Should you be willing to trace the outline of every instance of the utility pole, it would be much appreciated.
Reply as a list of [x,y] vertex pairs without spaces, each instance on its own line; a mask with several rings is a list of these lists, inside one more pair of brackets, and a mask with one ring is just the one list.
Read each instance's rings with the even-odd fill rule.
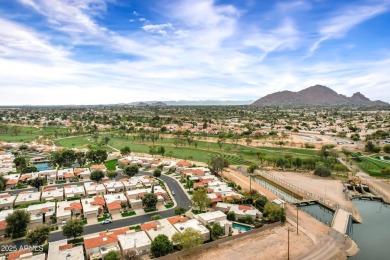
[[299,208],[298,207],[296,208],[297,212],[297,216],[296,220],[297,224],[297,236],[298,234],[298,212]]
[[288,248],[287,248],[288,250],[287,255],[288,253],[287,257],[289,257],[287,259],[289,260],[290,259],[289,256],[289,236],[290,230],[288,227],[287,231],[288,229]]

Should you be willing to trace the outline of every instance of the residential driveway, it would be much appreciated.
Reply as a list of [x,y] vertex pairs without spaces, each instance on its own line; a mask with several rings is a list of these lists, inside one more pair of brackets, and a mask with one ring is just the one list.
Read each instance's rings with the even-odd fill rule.
[[114,213],[112,214],[111,215],[112,219],[115,220],[121,219],[122,217],[120,213]]
[[97,218],[93,217],[89,218],[87,218],[88,225],[98,224],[98,222]]

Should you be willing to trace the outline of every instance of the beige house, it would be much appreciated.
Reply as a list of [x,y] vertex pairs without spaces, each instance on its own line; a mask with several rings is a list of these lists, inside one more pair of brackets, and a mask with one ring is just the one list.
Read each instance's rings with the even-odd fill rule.
[[74,174],[78,177],[80,181],[88,181],[90,180],[90,176],[91,172],[89,168],[74,168]]
[[68,186],[64,186],[64,195],[65,199],[69,198],[78,197],[83,197],[85,195],[85,191],[84,186],[70,185]]
[[105,181],[103,184],[105,187],[108,194],[111,193],[116,193],[123,192],[125,189],[124,184],[122,182],[118,181]]
[[136,251],[139,255],[149,254],[151,243],[151,241],[145,231],[141,231],[137,232],[129,232],[125,234],[121,235],[118,235],[118,239],[120,248],[121,248],[122,256],[126,255],[130,252],[132,251]]
[[72,201],[65,201],[57,202],[56,214],[57,218],[57,223],[62,223],[62,221],[66,221],[79,214],[81,214],[82,210],[82,206],[80,200],[76,200]]
[[86,195],[90,196],[91,195],[96,195],[100,196],[106,194],[106,189],[104,185],[103,184],[99,184],[95,182],[87,182],[83,184],[85,189]]
[[8,210],[4,210],[0,211],[0,236],[1,238],[5,236],[6,234],[6,230],[7,224],[5,220],[7,216],[13,212],[13,209],[6,209]]
[[48,186],[49,185],[52,185],[56,183],[57,177],[57,170],[48,170],[46,171],[40,172],[40,176],[45,177],[47,181]]
[[46,254],[42,253],[38,254],[32,254],[34,253],[30,250],[32,249],[26,249],[22,250],[13,252],[8,255],[8,260],[45,260],[46,258]]
[[68,168],[66,169],[58,170],[57,175],[57,180],[60,181],[66,181],[66,177],[67,175],[69,179],[69,176],[72,176],[73,179],[74,175],[73,168]]
[[77,260],[84,259],[84,253],[83,246],[75,246],[72,244],[67,244],[67,239],[63,239],[65,240],[61,240],[49,243],[48,260],[52,259],[59,260]]
[[191,228],[201,233],[203,238],[203,241],[207,241],[210,240],[210,231],[196,219],[192,219],[184,222],[177,222],[174,226],[179,233],[183,233],[187,228]]
[[124,186],[124,188],[127,192],[127,190],[132,190],[137,189],[137,185],[139,184],[142,186],[141,182],[140,184],[138,179],[139,178],[134,177],[132,178],[126,178],[118,180],[121,181]]
[[118,242],[117,234],[113,232],[108,233],[106,232],[101,232],[101,233],[84,238],[84,246],[87,258],[88,259],[104,259],[105,255],[112,251],[120,251],[120,248]]
[[64,196],[64,193],[63,188],[51,187],[43,187],[42,190],[41,196],[41,200],[63,200]]
[[148,222],[141,225],[141,229],[145,231],[148,235],[151,240],[152,240],[156,237],[161,234],[165,234],[169,238],[171,239],[172,237],[177,231],[170,222],[166,219],[160,219],[160,220]]
[[217,222],[222,221],[227,219],[227,215],[220,211],[212,211],[214,212],[209,212],[203,213],[196,215],[196,216],[200,222],[204,225],[210,225],[210,226]]
[[93,198],[89,198],[81,199],[81,203],[83,208],[83,213],[85,218],[97,218],[97,217],[103,210],[103,206],[105,203],[105,202],[104,198],[100,197],[95,197]]
[[0,195],[0,210],[8,209],[12,209],[17,196],[16,195],[12,195],[8,193],[3,193],[1,194]]
[[15,201],[15,205],[25,204],[27,203],[38,202],[40,201],[41,193],[41,192],[26,191],[24,192],[20,192]]
[[33,227],[47,223],[50,223],[50,217],[54,215],[55,215],[56,206],[56,202],[45,202],[47,203],[31,205],[27,208],[27,213],[28,211],[31,215],[31,221],[29,225],[31,227]]
[[107,170],[105,165],[103,164],[99,164],[101,165],[91,165],[89,169],[90,169],[91,172],[95,170],[100,170],[104,172],[108,171]]

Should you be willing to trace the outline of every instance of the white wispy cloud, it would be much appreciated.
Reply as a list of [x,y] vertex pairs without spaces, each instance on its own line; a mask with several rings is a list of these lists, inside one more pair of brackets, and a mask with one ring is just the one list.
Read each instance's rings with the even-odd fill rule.
[[[262,18],[245,21],[245,11],[231,4],[221,4],[213,0],[173,1],[158,10],[163,13],[157,20],[145,15],[144,25],[134,30],[115,31],[106,27],[100,22],[106,14],[109,1],[99,0],[62,1],[48,0],[18,0],[48,20],[46,24],[66,38],[61,42],[53,35],[35,30],[27,24],[21,24],[6,18],[0,18],[0,74],[0,104],[79,104],[120,103],[140,100],[211,99],[254,99],[269,93],[286,89],[297,90],[315,84],[325,84],[344,94],[360,91],[373,99],[383,98],[383,94],[390,79],[387,69],[390,64],[390,54],[382,55],[381,60],[368,59],[364,62],[345,62],[292,59],[286,54],[297,51],[306,52],[308,43],[301,25],[293,14],[283,10],[289,9],[284,5],[275,5],[272,15],[278,15],[274,26],[264,26]],[[360,20],[352,17],[354,21],[342,26],[337,23],[343,21],[341,11],[326,21],[321,21],[321,28],[318,39],[327,35],[329,39],[343,36],[353,27],[383,11],[379,7],[364,12],[358,8]],[[89,45],[98,48],[104,53],[117,54],[118,58],[109,61],[102,58],[82,63],[73,51],[78,47]],[[287,2],[298,12],[315,8],[302,1]],[[133,12],[135,21],[142,19],[137,12]],[[129,54],[137,58],[128,58],[122,54]],[[365,92],[367,86],[376,91]]]
[[321,43],[327,40],[343,37],[346,33],[356,26],[379,15],[389,11],[390,7],[389,1],[382,1],[375,4],[366,5],[368,4],[361,5],[355,3],[351,4],[339,11],[335,14],[327,21],[323,23],[319,30],[319,37],[311,46],[309,51],[310,55],[318,49]]

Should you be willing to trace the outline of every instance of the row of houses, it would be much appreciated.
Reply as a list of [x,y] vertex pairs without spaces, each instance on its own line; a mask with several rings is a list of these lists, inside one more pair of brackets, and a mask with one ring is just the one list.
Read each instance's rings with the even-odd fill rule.
[[4,175],[10,172],[16,172],[16,170],[14,162],[13,162],[15,158],[13,154],[4,151],[0,151],[0,175]]

